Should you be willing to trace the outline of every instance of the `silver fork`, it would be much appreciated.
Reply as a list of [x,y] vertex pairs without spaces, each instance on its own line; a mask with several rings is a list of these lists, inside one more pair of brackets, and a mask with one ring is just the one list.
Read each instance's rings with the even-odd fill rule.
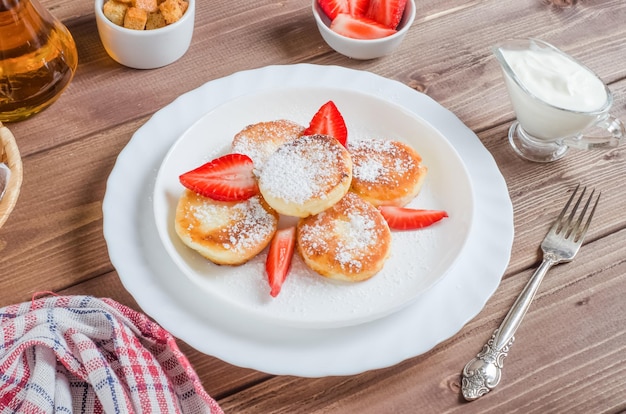
[[510,347],[514,341],[514,335],[530,305],[544,276],[551,267],[557,264],[571,261],[579,250],[596,209],[601,194],[596,197],[591,210],[585,222],[584,219],[596,190],[591,192],[577,220],[573,220],[586,191],[586,186],[582,191],[568,215],[567,212],[579,189],[578,185],[548,232],[541,244],[541,248],[543,252],[543,260],[526,285],[501,324],[494,332],[489,340],[480,353],[466,364],[463,370],[462,391],[464,398],[469,401],[473,401],[486,394],[500,382],[504,358],[507,356]]

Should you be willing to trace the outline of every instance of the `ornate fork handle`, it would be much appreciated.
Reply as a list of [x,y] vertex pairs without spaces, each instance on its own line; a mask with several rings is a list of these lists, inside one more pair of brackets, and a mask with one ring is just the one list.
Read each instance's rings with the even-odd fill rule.
[[498,329],[494,333],[481,352],[463,368],[462,392],[466,400],[472,401],[486,394],[499,383],[504,359],[507,355],[510,347],[514,340],[514,335],[527,311],[545,275],[552,266],[558,263],[572,261],[580,248],[599,200],[598,194],[585,223],[583,220],[596,190],[592,191],[583,207],[578,219],[573,220],[586,191],[585,187],[566,218],[566,214],[579,189],[578,185],[562,210],[541,243],[543,255],[542,263],[536,270],[516,300]]
[[466,400],[473,401],[486,394],[498,384],[501,378],[501,373],[504,358],[508,355],[509,349],[514,341],[514,335],[527,311],[546,273],[551,267],[559,262],[558,258],[548,252],[544,257],[542,263],[536,270],[518,297],[501,324],[494,332],[488,342],[483,347],[482,351],[465,365],[462,375],[462,394]]

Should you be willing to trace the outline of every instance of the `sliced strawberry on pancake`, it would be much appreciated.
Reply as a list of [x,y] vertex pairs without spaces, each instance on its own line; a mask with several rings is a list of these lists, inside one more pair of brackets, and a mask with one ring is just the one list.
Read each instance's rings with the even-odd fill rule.
[[248,199],[259,193],[257,182],[253,172],[253,162],[251,158],[243,154],[232,153],[223,156],[206,163],[199,167],[183,174],[179,178],[181,184],[190,190],[205,197],[220,201],[239,201]]
[[288,273],[292,259],[296,240],[296,227],[290,227],[277,230],[270,244],[266,262],[266,270],[270,287],[270,296],[275,297],[279,294]]
[[379,210],[391,229],[400,230],[412,230],[427,227],[439,221],[448,216],[447,212],[443,211],[433,210],[414,209],[392,206],[380,206]]
[[347,140],[347,128],[343,117],[336,106],[333,101],[329,101],[321,106],[313,117],[308,127],[303,131],[301,135],[306,136],[319,134],[332,136],[345,147]]
[[330,29],[343,36],[356,39],[374,39],[386,37],[396,33],[396,30],[388,27],[376,21],[366,17],[360,16],[352,16],[348,14],[338,14],[336,18],[331,22]]
[[407,0],[371,0],[369,3],[368,9],[365,16],[392,29],[396,29],[403,15]]

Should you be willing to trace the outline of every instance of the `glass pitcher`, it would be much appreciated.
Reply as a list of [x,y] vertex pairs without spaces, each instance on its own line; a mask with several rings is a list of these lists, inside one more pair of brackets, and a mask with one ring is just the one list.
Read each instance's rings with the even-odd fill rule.
[[78,61],[76,46],[70,33],[64,25],[50,14],[37,0],[0,0],[0,122],[9,122],[22,120],[43,110],[53,103],[68,86],[74,75]]
[[610,90],[597,75],[584,65],[555,47],[538,39],[512,39],[495,46],[494,52],[503,72],[505,83],[517,118],[509,130],[509,142],[516,153],[525,159],[538,162],[550,162],[562,158],[570,147],[584,150],[615,148],[626,138],[626,129],[623,122],[610,114],[613,98]]

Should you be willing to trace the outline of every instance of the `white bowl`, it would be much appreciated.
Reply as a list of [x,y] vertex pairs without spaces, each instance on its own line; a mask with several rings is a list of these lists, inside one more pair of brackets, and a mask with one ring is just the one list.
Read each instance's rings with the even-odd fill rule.
[[104,14],[103,5],[106,0],[95,0],[95,13],[98,31],[102,44],[109,55],[120,64],[137,69],[151,69],[165,66],[174,62],[185,54],[190,45],[194,28],[195,10],[195,0],[187,0],[189,5],[181,19],[174,23],[158,29],[148,30],[136,30],[124,28],[110,21]]
[[400,44],[414,21],[416,13],[416,6],[414,0],[407,0],[405,11],[397,29],[397,33],[383,38],[369,40],[348,38],[335,32],[330,29],[330,20],[325,14],[320,7],[317,0],[312,0],[312,11],[320,33],[323,38],[330,47],[339,53],[351,58],[364,60],[378,58],[391,54]]

